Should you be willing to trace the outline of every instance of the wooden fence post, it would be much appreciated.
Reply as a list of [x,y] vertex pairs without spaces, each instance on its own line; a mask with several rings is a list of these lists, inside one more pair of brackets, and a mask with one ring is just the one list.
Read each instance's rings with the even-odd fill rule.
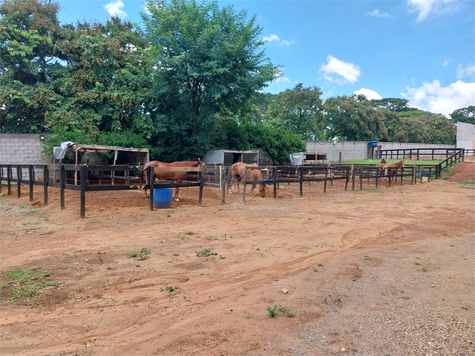
[[203,191],[204,183],[204,165],[201,165],[200,179],[200,183],[199,190],[200,188],[199,195],[199,204],[201,204],[202,200]]
[[87,178],[88,168],[85,164],[80,167],[80,188],[81,212],[81,218],[85,218],[85,195],[87,187]]
[[21,196],[21,188],[22,174],[22,170],[20,166],[21,165],[17,165],[17,197],[20,198]]
[[[245,198],[247,182],[246,179],[247,181],[247,167],[245,167],[244,172],[244,176],[243,183],[244,181],[243,194],[243,203],[245,202]],[[239,185],[239,182],[238,183]]]
[[48,193],[49,175],[49,169],[47,165],[44,165],[43,168],[43,179],[44,201],[44,205],[45,207],[48,203]]
[[154,207],[153,203],[154,191],[154,181],[155,179],[154,168],[155,167],[152,166],[148,167],[148,171],[146,173],[148,177],[149,188],[150,192],[149,196],[150,210],[152,210],[153,212]]
[[61,209],[64,209],[65,207],[65,200],[64,193],[65,195],[66,173],[64,167],[65,166],[61,164],[59,167],[60,167],[59,171],[60,179],[60,193]]
[[33,165],[31,165],[28,167],[29,175],[29,201],[33,201],[33,188],[34,178],[35,180],[34,174]]
[[225,196],[227,187],[226,186],[226,182],[227,178],[226,173],[224,168],[223,170],[221,165],[220,167],[220,178],[222,185],[221,183],[222,191],[222,204],[225,204]]

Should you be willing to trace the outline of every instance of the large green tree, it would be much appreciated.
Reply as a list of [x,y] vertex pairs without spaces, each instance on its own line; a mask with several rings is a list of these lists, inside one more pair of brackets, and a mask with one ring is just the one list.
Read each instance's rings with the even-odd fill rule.
[[234,150],[260,150],[267,153],[271,159],[273,163],[278,164],[289,162],[289,153],[301,152],[306,150],[304,141],[301,140],[298,135],[289,132],[289,131],[260,123],[256,124],[250,123],[240,123],[234,119],[221,119],[219,127],[215,129],[210,137],[213,148],[220,149],[224,148]]
[[217,115],[234,116],[247,109],[252,95],[276,77],[277,69],[265,55],[264,43],[261,39],[261,27],[257,26],[255,17],[248,18],[246,11],[236,12],[231,5],[220,7],[216,0],[208,3],[194,0],[150,0],[145,3],[146,12],[142,13],[143,33],[149,41],[153,70],[151,76],[153,86],[152,93],[154,109],[152,113],[157,127],[157,144],[167,143],[172,151],[180,150],[183,156],[203,155],[210,146],[209,134],[217,123]]
[[4,0],[0,6],[0,128],[0,132],[37,133],[45,131],[45,124],[44,120],[47,106],[44,101],[44,97],[51,79],[51,71],[60,56],[56,50],[54,44],[60,33],[60,28],[57,16],[59,9],[57,4],[44,0]]
[[305,88],[302,83],[298,83],[294,88],[279,94],[269,105],[264,117],[266,123],[277,128],[280,128],[296,134],[303,140],[318,139],[326,139],[325,132],[328,122],[323,114],[323,103],[321,98],[322,92],[318,87],[309,87]]
[[326,100],[324,105],[325,115],[330,123],[330,132],[331,136],[346,140],[365,141],[372,140],[387,141],[388,131],[385,122],[385,116],[381,111],[373,109],[365,96],[346,96],[330,98]]
[[378,109],[386,109],[395,112],[400,112],[408,110],[408,101],[407,99],[395,98],[384,98],[382,99],[374,99],[370,101],[370,104],[373,108]]
[[456,110],[450,114],[451,118],[454,123],[461,122],[469,123],[471,124],[475,124],[475,106],[472,105],[465,108],[461,108]]
[[52,74],[49,96],[45,99],[49,104],[45,119],[48,126],[64,125],[72,129],[84,130],[92,139],[97,140],[102,132],[119,132],[129,129],[139,132],[146,132],[151,136],[153,126],[145,104],[149,101],[149,89],[147,85],[147,70],[146,59],[149,57],[142,55],[147,45],[145,39],[138,34],[132,24],[112,17],[104,24],[81,23],[65,26],[63,30],[63,38],[57,45],[66,60]]

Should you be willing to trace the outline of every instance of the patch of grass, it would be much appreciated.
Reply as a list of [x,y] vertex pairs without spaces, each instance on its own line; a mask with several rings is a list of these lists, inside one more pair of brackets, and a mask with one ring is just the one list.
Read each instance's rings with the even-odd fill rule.
[[184,241],[187,241],[189,238],[188,237],[183,235],[177,234],[177,237]]
[[244,316],[244,318],[249,319],[251,319],[253,315],[252,313],[248,312],[246,312]]
[[211,255],[217,255],[217,253],[215,252],[211,252],[211,250],[209,249],[203,249],[205,250],[197,251],[196,252],[196,256],[199,257],[209,257]]
[[460,181],[462,182],[457,182],[462,185],[463,188],[474,189],[475,189],[475,181]]
[[221,256],[220,254],[219,259],[225,259],[226,257],[225,256]]
[[42,272],[35,272],[41,267],[31,267],[27,269],[24,269],[18,266],[16,266],[10,271],[2,275],[3,278],[9,278],[16,279],[19,283],[23,283],[29,280],[35,280],[41,278],[50,276],[50,272],[46,270]]
[[290,311],[290,309],[284,306],[279,305],[275,304],[274,307],[267,306],[267,309],[266,309],[269,316],[273,318],[277,315],[277,312],[280,312],[286,316],[291,318],[295,317],[296,314],[295,313]]
[[42,278],[48,277],[52,274],[47,270],[39,271],[40,267],[35,266],[28,268],[24,268],[17,266],[10,271],[2,275],[2,278],[8,278],[12,280],[5,283],[0,286],[2,290],[11,286],[16,282],[17,286],[8,293],[10,301],[24,297],[29,297],[38,294],[38,291],[49,286],[56,286],[61,283],[58,281],[45,281],[38,283],[26,283],[29,281],[36,280]]
[[366,191],[372,193],[384,193],[384,191],[379,190],[370,188],[366,188],[364,187],[360,190]]
[[28,297],[39,294],[38,293],[38,291],[49,286],[56,286],[60,284],[61,283],[57,281],[53,281],[49,282],[45,281],[41,283],[31,283],[25,284],[16,288],[15,288],[9,293],[10,299],[18,299],[22,297]]
[[127,256],[133,258],[140,261],[140,260],[144,260],[147,259],[150,254],[150,252],[148,249],[144,248],[140,249],[142,250],[133,250],[127,253]]
[[9,281],[5,283],[1,285],[0,284],[0,289],[2,290],[9,287],[10,285],[13,281]]
[[330,295],[328,295],[323,302],[324,303],[328,305],[335,304],[340,304],[342,301],[340,297],[334,298]]
[[38,222],[24,222],[23,221],[22,226],[37,225],[39,225],[42,223]]
[[250,348],[252,349],[256,349],[260,347],[259,342],[257,342],[251,341],[250,344]]
[[164,290],[162,287],[161,292],[165,291],[172,292],[176,291],[176,290],[180,288],[177,286],[169,286],[167,285]]
[[423,272],[427,272],[428,271],[427,268],[424,267],[420,270]]
[[268,315],[273,318],[274,317],[276,316],[276,311],[278,307],[277,305],[274,305],[274,307],[267,306],[266,310],[267,310]]
[[174,255],[175,257],[180,255],[178,254],[180,253],[173,253],[173,257]]

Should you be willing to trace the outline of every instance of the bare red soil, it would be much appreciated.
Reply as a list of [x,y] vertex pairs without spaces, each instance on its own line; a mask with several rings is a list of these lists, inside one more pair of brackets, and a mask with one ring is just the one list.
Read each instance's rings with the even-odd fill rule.
[[[324,193],[321,182],[304,186],[304,196],[300,198],[298,185],[281,185],[275,200],[269,188],[265,199],[248,193],[245,204],[237,194],[228,195],[226,204],[222,204],[219,189],[205,188],[202,205],[198,205],[198,189],[180,188],[180,200],[167,209],[150,210],[142,192],[86,192],[86,218],[80,219],[79,192],[66,191],[66,209],[60,210],[59,190],[50,187],[50,203],[43,207],[42,187],[35,187],[34,201],[30,203],[27,186],[18,200],[15,190],[0,200],[1,223],[0,252],[1,276],[18,266],[50,271],[51,276],[40,280],[61,282],[59,286],[43,288],[37,296],[10,299],[14,283],[7,285],[9,278],[1,277],[0,354],[5,355],[374,355],[474,355],[475,307],[474,241],[475,233],[475,186],[458,182],[475,180],[475,162],[466,162],[453,166],[450,178],[424,183],[384,186],[373,189],[345,191],[342,182],[337,182]],[[138,260],[127,255],[143,248],[151,252],[146,260]],[[205,250],[215,254],[200,258],[197,252]],[[276,316],[271,318],[270,313],[277,305]]]

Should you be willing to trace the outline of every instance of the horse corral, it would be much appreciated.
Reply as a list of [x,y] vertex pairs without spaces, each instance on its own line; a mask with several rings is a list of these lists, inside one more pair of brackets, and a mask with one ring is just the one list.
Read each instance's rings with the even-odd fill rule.
[[[140,190],[92,192],[87,200],[88,217],[79,220],[75,209],[80,191],[65,190],[66,209],[60,209],[59,196],[51,193],[49,205],[42,206],[42,186],[33,186],[33,202],[25,189],[17,199],[15,186],[0,202],[1,220],[0,258],[2,291],[1,352],[7,355],[204,355],[303,355],[449,354],[473,355],[474,313],[474,236],[473,205],[475,190],[456,181],[475,181],[475,163],[465,162],[451,168],[452,176],[423,184],[405,184],[396,188],[381,184],[376,193],[365,190],[344,189],[347,180],[335,180],[331,189],[323,192],[323,181],[304,182],[305,194],[301,197],[299,183],[281,183],[276,198],[248,194],[245,205],[238,194],[227,196],[226,204],[222,204],[220,188],[205,187],[201,206],[194,187],[180,189],[180,200],[167,209],[145,210],[143,194]],[[5,274],[16,266],[49,271],[49,276],[32,282],[59,281],[60,285],[44,288],[34,296],[12,299],[10,294],[15,285]],[[149,250],[148,259],[131,258],[131,250]],[[326,173],[314,171],[315,180]]]

